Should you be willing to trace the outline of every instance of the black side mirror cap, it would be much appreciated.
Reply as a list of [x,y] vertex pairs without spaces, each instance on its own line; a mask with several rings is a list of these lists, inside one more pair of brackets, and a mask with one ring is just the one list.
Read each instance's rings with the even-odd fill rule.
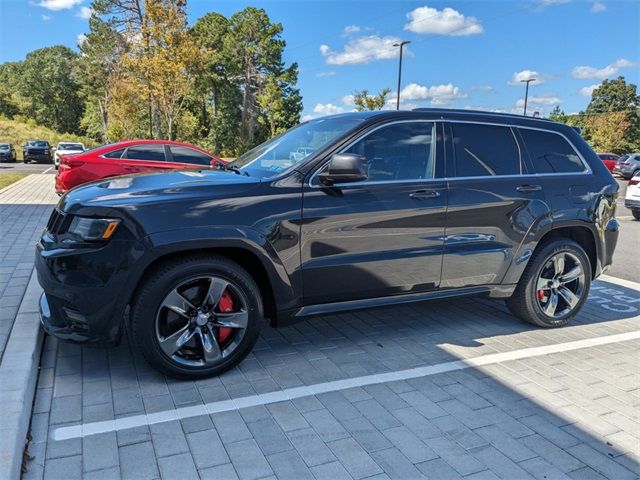
[[349,153],[342,153],[340,154],[334,154],[331,158],[327,171],[318,174],[318,179],[323,183],[327,185],[332,185],[336,183],[341,183],[361,181],[368,179],[368,170],[366,158],[360,155]]

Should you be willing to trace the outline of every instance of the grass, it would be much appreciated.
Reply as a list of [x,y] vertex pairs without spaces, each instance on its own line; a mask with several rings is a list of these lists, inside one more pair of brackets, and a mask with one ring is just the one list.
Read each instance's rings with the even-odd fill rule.
[[0,190],[10,185],[27,176],[29,174],[23,173],[0,173]]
[[11,120],[4,118],[0,118],[0,143],[11,143],[16,150],[19,160],[22,160],[22,146],[27,140],[36,139],[48,141],[53,148],[61,141],[75,141],[84,143],[87,148],[97,146],[96,142],[90,138],[64,133],[60,133],[46,127],[35,124],[31,119],[25,122],[15,120]]

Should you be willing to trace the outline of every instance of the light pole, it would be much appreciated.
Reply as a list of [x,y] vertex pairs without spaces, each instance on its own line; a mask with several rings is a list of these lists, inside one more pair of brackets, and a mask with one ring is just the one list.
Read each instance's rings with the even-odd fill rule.
[[520,81],[526,83],[525,97],[524,106],[524,111],[523,115],[526,116],[527,106],[528,97],[529,83],[534,81],[537,79],[533,78],[531,78],[526,80],[522,80]]
[[404,45],[411,43],[410,41],[400,41],[402,42],[393,44],[394,47],[400,47],[399,64],[398,72],[397,95],[396,110],[399,110],[400,101],[400,97],[401,79],[402,67],[403,49]]

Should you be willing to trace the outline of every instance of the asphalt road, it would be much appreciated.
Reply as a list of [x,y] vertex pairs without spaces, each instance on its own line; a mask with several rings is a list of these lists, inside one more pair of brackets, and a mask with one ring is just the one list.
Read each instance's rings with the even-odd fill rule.
[[37,163],[25,164],[20,160],[14,163],[0,163],[0,173],[26,173],[30,174],[41,173],[45,173],[54,174],[55,170],[53,164],[35,164]]
[[[636,221],[629,210],[624,207],[624,199],[628,180],[617,178],[620,187],[617,216],[621,224],[621,231],[612,266],[606,273],[609,275],[640,283],[640,221]],[[25,164],[21,162],[14,163],[0,163],[0,173],[39,173],[56,174],[52,164]]]
[[614,254],[613,265],[606,273],[612,276],[640,283],[640,222],[634,219],[630,210],[624,207],[624,199],[628,180],[616,179],[620,186],[618,201],[617,217],[621,225],[621,230],[617,246]]

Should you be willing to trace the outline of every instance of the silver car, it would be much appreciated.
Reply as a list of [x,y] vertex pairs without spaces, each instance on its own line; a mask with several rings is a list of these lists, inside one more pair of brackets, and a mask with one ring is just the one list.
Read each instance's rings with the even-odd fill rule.
[[614,168],[613,173],[621,176],[625,179],[629,179],[635,175],[636,173],[640,172],[640,153],[632,153],[621,156],[618,160]]

